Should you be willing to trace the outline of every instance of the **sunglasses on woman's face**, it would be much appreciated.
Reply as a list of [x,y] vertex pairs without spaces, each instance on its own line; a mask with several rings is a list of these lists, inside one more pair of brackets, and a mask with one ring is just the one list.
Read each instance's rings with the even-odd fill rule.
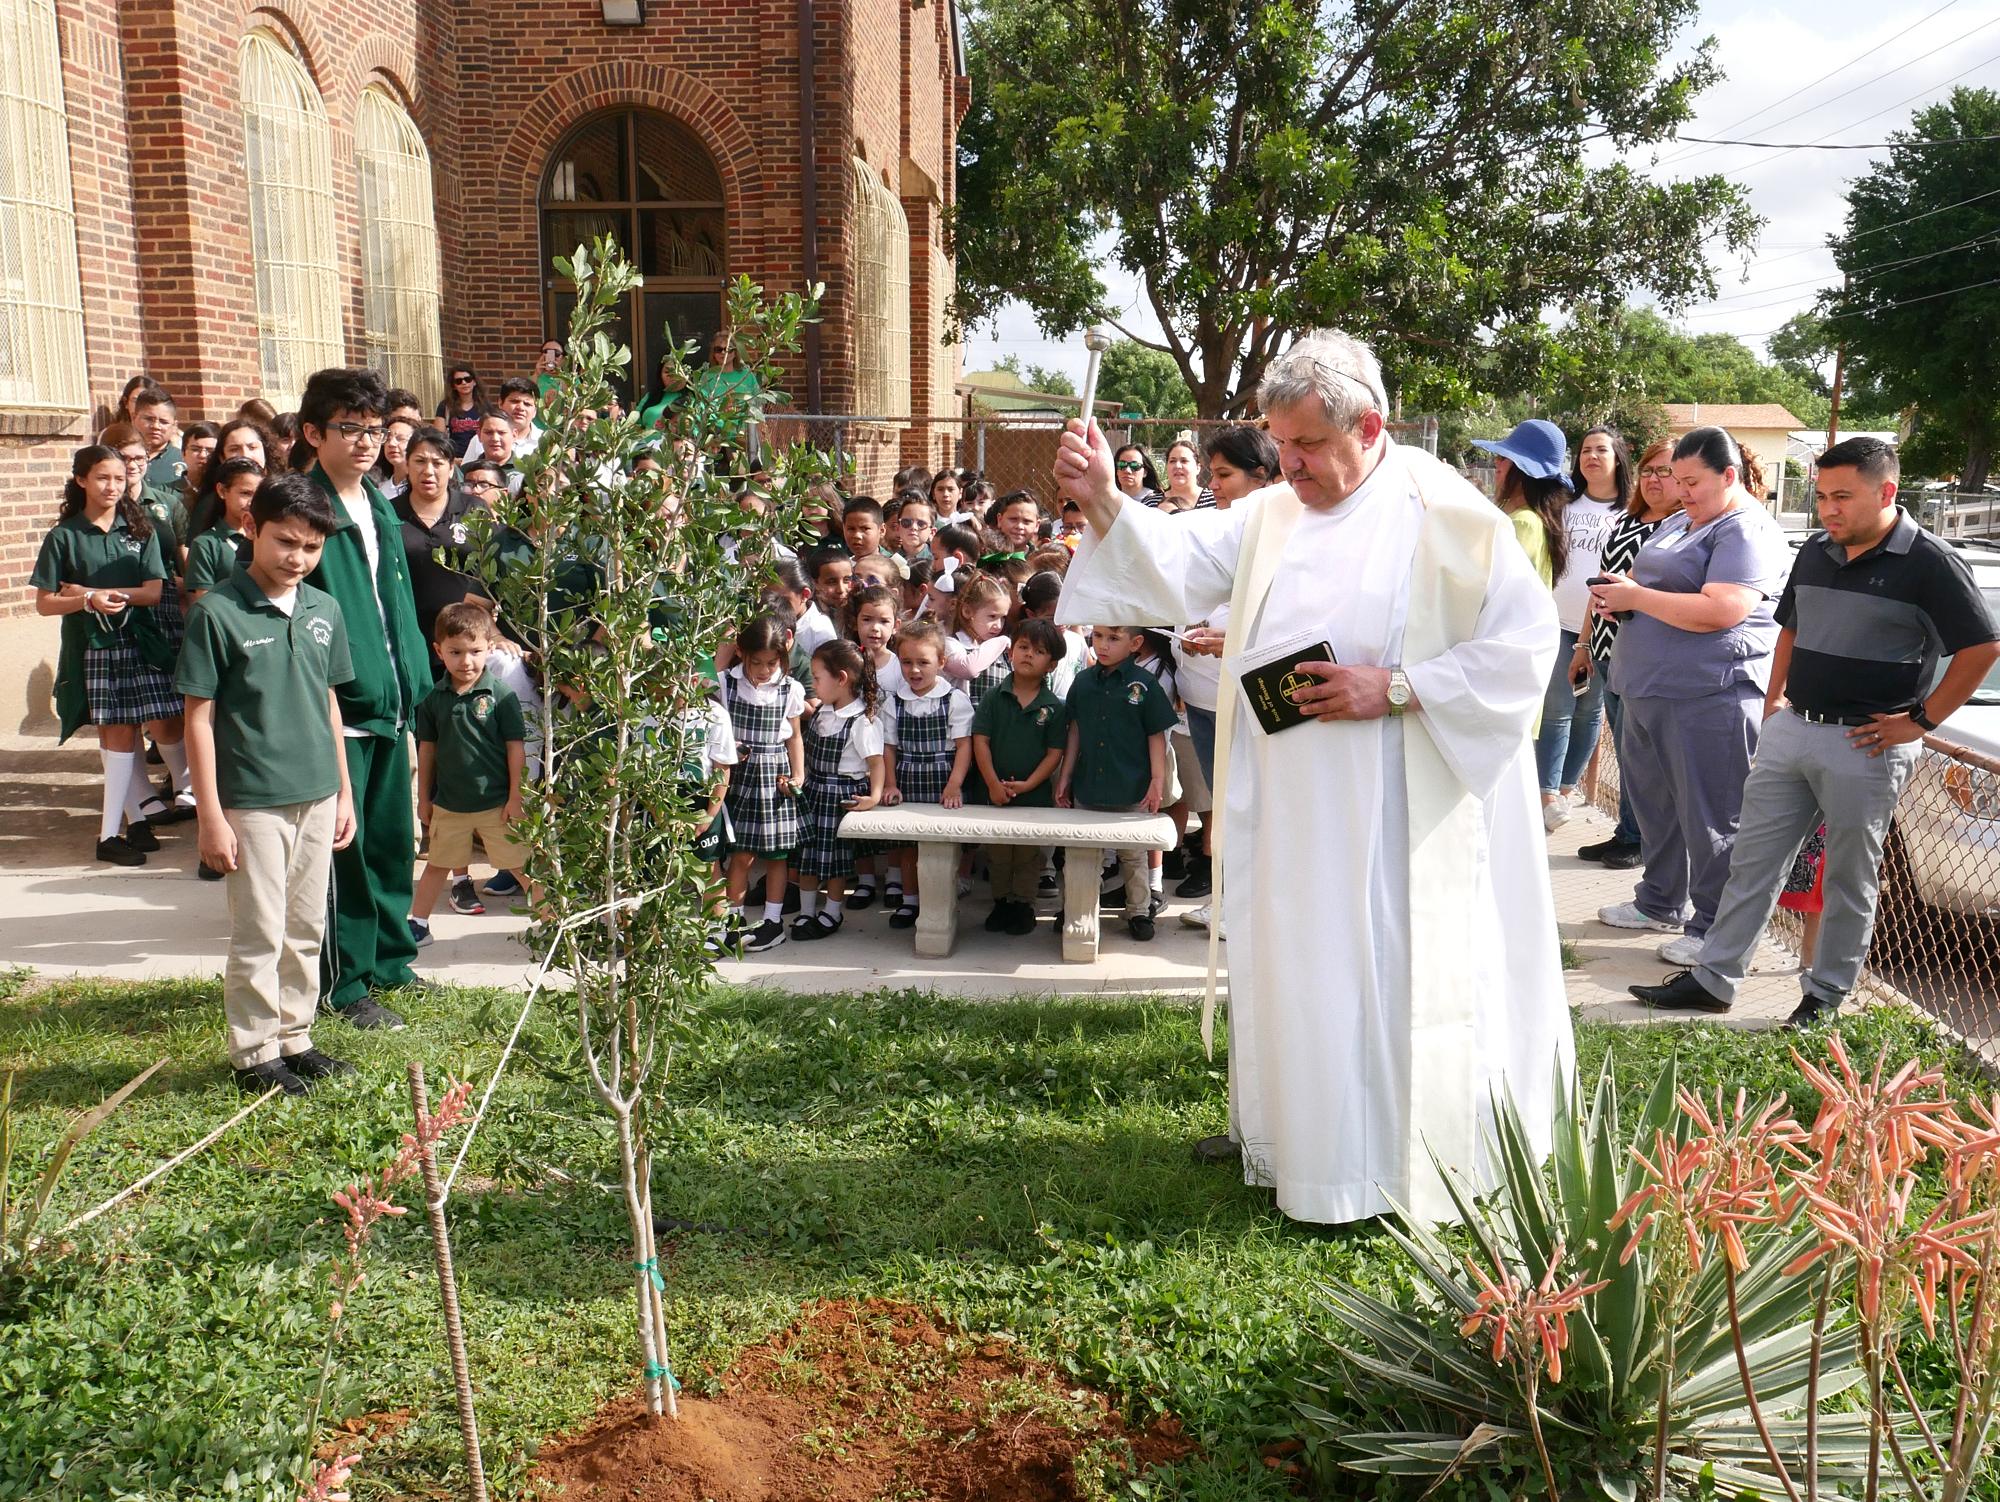
[[1650,467],[1640,470],[1641,476],[1645,478],[1664,479],[1671,479],[1674,473],[1670,467]]
[[453,377],[453,385],[469,385],[474,383],[474,377],[467,375],[461,375]]
[[1141,461],[1116,461],[1116,468],[1125,471],[1143,471],[1144,466]]

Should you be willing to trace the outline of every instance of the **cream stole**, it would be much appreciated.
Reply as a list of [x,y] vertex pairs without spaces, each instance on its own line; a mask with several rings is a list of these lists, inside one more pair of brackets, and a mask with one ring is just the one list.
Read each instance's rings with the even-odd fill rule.
[[[1409,1043],[1410,1122],[1423,1136],[1409,1144],[1410,1209],[1428,1221],[1456,1220],[1456,1212],[1431,1157],[1471,1172],[1478,1148],[1477,1041],[1467,1000],[1478,977],[1477,958],[1460,939],[1464,917],[1474,897],[1469,861],[1477,840],[1482,803],[1452,774],[1419,713],[1408,716],[1402,737],[1408,797],[1411,1033]],[[1497,514],[1456,472],[1424,452],[1390,446],[1380,462],[1404,464],[1425,510],[1412,563],[1403,646],[1404,664],[1423,663],[1474,637],[1488,587]],[[1303,507],[1287,484],[1259,491],[1238,504],[1254,508],[1241,547],[1224,657],[1240,652],[1266,597]],[[1217,859],[1214,871],[1206,990],[1201,1023],[1203,1047],[1211,1058],[1226,866],[1222,825],[1237,698],[1233,682],[1218,697],[1213,805]]]

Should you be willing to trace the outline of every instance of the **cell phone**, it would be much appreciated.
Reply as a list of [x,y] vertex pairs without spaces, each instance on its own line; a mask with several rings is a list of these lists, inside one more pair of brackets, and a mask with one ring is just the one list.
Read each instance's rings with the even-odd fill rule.
[[[1595,586],[1623,582],[1610,575],[1599,574],[1587,580],[1587,586]],[[1622,622],[1630,619],[1633,613],[1629,610],[1611,612],[1613,618]]]

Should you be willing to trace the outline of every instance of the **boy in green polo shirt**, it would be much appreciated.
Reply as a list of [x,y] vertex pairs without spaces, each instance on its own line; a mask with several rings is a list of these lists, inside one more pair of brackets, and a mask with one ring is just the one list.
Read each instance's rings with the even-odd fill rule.
[[[1092,628],[1091,642],[1096,664],[1079,671],[1067,696],[1070,720],[1067,751],[1056,789],[1057,804],[1103,810],[1159,812],[1166,778],[1166,732],[1175,724],[1175,712],[1160,684],[1133,659],[1141,634],[1139,628],[1101,625]],[[1127,925],[1132,938],[1146,942],[1155,936],[1147,851],[1127,848],[1118,854],[1125,885]]]
[[469,865],[475,833],[494,867],[520,878],[526,855],[510,836],[508,825],[522,817],[521,785],[525,766],[525,721],[517,696],[485,672],[495,627],[490,611],[481,603],[463,602],[443,607],[434,623],[434,645],[447,674],[415,707],[414,730],[418,748],[418,814],[429,830],[428,863],[415,889],[408,925],[412,940],[419,948],[432,942],[429,919],[453,871]]
[[224,874],[232,924],[223,998],[230,1059],[239,1087],[303,1095],[320,1079],[353,1068],[313,1047],[309,1028],[316,1007],[332,854],[352,839],[355,825],[336,688],[353,678],[344,619],[334,599],[304,582],[337,524],[328,498],[307,476],[287,472],[264,480],[251,504],[252,561],[206,593],[189,615],[176,682],[185,697],[187,736],[201,860]]
[[[1068,648],[1064,634],[1048,620],[1024,620],[1010,647],[1011,678],[989,690],[975,710],[972,728],[973,758],[992,806],[1051,807],[1055,778],[1067,745],[1068,717],[1065,705],[1047,688],[1047,679]],[[1035,846],[991,845],[986,852],[995,907],[985,923],[986,931],[1022,935],[1033,932],[1037,921],[1033,903],[1042,866],[1041,850]]]

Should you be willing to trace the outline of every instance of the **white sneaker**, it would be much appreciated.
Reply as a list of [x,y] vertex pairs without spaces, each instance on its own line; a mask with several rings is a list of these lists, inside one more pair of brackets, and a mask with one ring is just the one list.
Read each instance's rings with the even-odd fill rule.
[[[1207,930],[1215,920],[1213,914],[1211,905],[1206,903],[1179,915],[1179,922],[1190,929]],[[1226,930],[1219,932],[1218,937],[1221,942],[1227,942]]]
[[1557,793],[1552,801],[1546,802],[1543,806],[1542,813],[1545,831],[1553,832],[1567,822],[1570,816],[1569,801],[1565,794]]
[[1632,901],[1599,908],[1598,921],[1615,928],[1671,934],[1681,932],[1683,924],[1653,918],[1643,912]]
[[1678,966],[1691,968],[1698,962],[1703,946],[1703,940],[1685,934],[1665,941],[1656,948],[1656,955],[1663,961]]

